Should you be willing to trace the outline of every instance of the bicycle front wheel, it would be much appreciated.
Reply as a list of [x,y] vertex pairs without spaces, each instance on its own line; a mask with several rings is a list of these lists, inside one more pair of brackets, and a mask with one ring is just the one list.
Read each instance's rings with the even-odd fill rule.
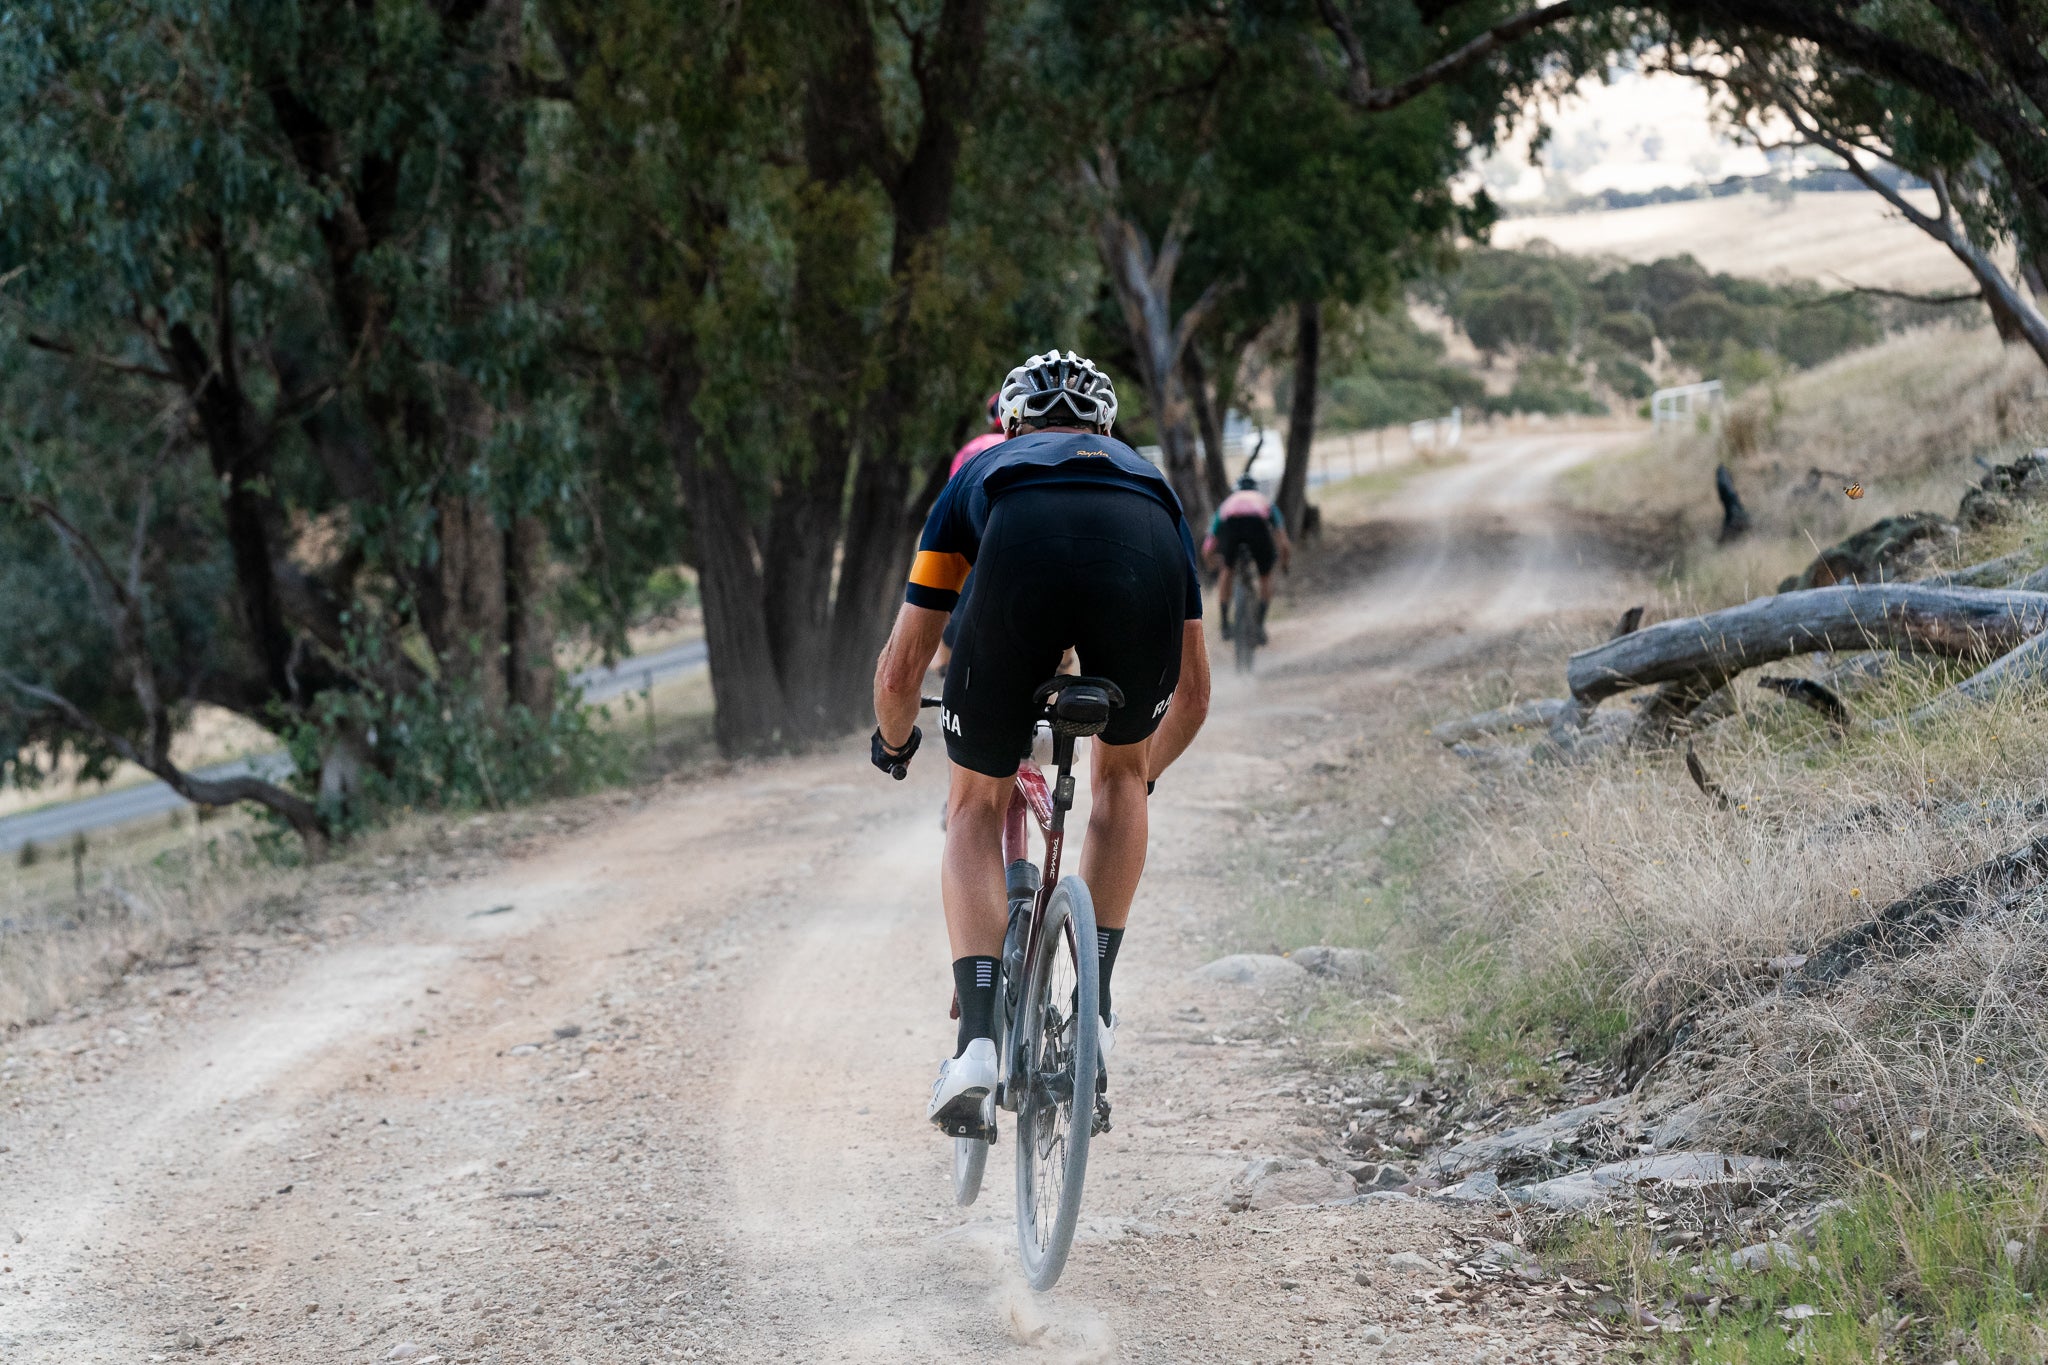
[[1056,886],[1026,974],[1018,1026],[1021,1073],[1011,1081],[1017,1088],[1017,1213],[1020,1250],[1028,1282],[1034,1290],[1047,1291],[1058,1281],[1069,1253],[1080,1208],[1092,1126],[1098,1062],[1099,983],[1095,919],[1090,894],[1079,877],[1067,877]]
[[954,1152],[954,1191],[957,1204],[964,1207],[973,1204],[978,1196],[982,1181],[990,1143],[980,1138],[956,1137]]

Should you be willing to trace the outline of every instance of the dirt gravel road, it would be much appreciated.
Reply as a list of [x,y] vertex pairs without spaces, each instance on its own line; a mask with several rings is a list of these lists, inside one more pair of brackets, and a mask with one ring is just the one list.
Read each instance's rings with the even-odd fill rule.
[[559,808],[523,853],[486,862],[454,846],[422,870],[370,865],[286,932],[253,933],[144,975],[69,1019],[0,1039],[0,1361],[480,1362],[1570,1360],[1594,1354],[1593,1342],[1526,1302],[1433,1293],[1448,1272],[1401,1273],[1387,1257],[1406,1250],[1429,1258],[1495,1226],[1477,1215],[1416,1200],[1227,1213],[1221,1189],[1253,1157],[1325,1158],[1337,1150],[1300,1095],[1314,1081],[1290,1028],[1293,1001],[1190,977],[1230,939],[1230,892],[1217,863],[1244,803],[1286,784],[1347,721],[1337,710],[1393,696],[1421,658],[1443,664],[1498,631],[1598,590],[1530,500],[1552,474],[1618,438],[1553,436],[1499,442],[1467,464],[1422,475],[1383,508],[1407,548],[1367,580],[1278,616],[1266,672],[1253,681],[1221,676],[1211,730],[1157,795],[1155,849],[1117,985],[1125,1029],[1115,1078],[1116,1130],[1095,1148],[1084,1231],[1058,1291],[1037,1297],[1022,1286],[1012,1249],[1009,1146],[998,1147],[981,1203],[957,1210],[948,1197],[949,1148],[922,1123],[923,1095],[952,1034],[936,874],[942,764],[924,762],[903,785],[878,780],[858,747]]

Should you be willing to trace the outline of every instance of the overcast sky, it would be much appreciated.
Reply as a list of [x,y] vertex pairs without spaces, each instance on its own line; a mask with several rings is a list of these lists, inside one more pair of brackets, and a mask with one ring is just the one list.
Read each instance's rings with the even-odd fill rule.
[[1764,173],[1770,166],[1762,151],[1733,142],[1713,123],[1705,90],[1695,82],[1661,73],[1615,72],[1608,83],[1589,77],[1570,100],[1546,111],[1552,132],[1535,166],[1529,163],[1530,129],[1522,129],[1511,142],[1477,168],[1479,178],[1496,199],[1506,202],[1530,201],[1550,195],[1590,194],[1609,189],[1630,192]]

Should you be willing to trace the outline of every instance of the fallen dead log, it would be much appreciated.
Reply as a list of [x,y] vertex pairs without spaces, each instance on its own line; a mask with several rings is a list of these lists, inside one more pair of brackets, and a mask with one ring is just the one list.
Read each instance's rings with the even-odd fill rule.
[[1841,932],[1813,950],[1786,985],[1789,993],[1832,984],[1873,960],[1895,959],[1937,943],[1972,914],[2036,886],[2048,873],[2048,834],[2041,834],[2029,842],[1963,872],[1927,882],[1879,909],[1870,919]]
[[2048,627],[2048,593],[1879,583],[1838,586],[1783,593],[1703,616],[1664,621],[1570,656],[1566,677],[1572,698],[1585,709],[1629,689],[1677,682],[1701,698],[1747,669],[1799,654],[1829,650],[1891,649],[1963,658],[2002,655]]
[[1947,689],[1911,712],[1909,718],[1917,722],[1941,714],[1962,703],[1983,703],[2006,687],[2040,683],[2048,679],[2048,633],[2036,636],[2000,657],[1979,672]]
[[2033,550],[2023,548],[2000,557],[1954,570],[1934,574],[1917,580],[1923,586],[1948,587],[2017,587],[2024,580],[2026,567],[2036,557]]

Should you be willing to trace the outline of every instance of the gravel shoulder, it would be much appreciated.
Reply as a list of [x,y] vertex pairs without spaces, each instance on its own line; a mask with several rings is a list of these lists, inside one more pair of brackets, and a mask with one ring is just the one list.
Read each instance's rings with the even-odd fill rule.
[[1412,485],[1390,512],[1422,527],[1372,580],[1277,618],[1269,667],[1257,681],[1220,678],[1214,724],[1155,802],[1155,847],[1116,992],[1126,1021],[1115,1082],[1116,1130],[1094,1148],[1085,1231],[1058,1291],[1032,1296],[1014,1268],[1008,1145],[997,1148],[981,1203],[962,1211],[949,1201],[949,1148],[922,1123],[922,1098],[951,1034],[936,881],[941,764],[885,784],[854,746],[582,804],[579,828],[469,873],[330,893],[289,932],[248,936],[186,966],[148,973],[74,1017],[0,1040],[0,1357],[10,1362],[271,1361],[1067,1360],[1180,1361],[1583,1359],[1600,1347],[1520,1290],[1476,1288],[1451,1267],[1474,1241],[1503,1235],[1493,1216],[1410,1199],[1230,1212],[1225,1191],[1251,1158],[1337,1159],[1330,1129],[1303,1097],[1316,1083],[1295,997],[1198,979],[1192,971],[1220,953],[1232,907],[1216,861],[1241,805],[1311,763],[1352,708],[1392,705],[1421,659],[1441,667],[1493,632],[1598,590],[1524,500],[1591,442],[1529,437]]

